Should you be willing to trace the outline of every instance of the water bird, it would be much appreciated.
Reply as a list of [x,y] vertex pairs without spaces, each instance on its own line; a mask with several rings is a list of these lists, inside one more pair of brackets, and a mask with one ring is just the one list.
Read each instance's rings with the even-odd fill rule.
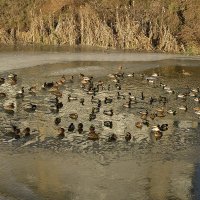
[[56,125],[59,125],[61,122],[61,118],[60,117],[56,117],[54,121],[55,126]]
[[2,99],[6,97],[6,93],[2,92],[0,92],[0,99]]
[[104,121],[104,126],[110,128],[111,130],[113,126],[113,122],[111,121]]
[[117,93],[117,99],[125,99],[125,95],[121,94],[118,92]]
[[113,99],[109,97],[105,97],[104,102],[105,104],[109,104],[112,103]]
[[132,137],[130,132],[127,132],[125,136],[125,141],[127,142],[131,140],[131,136]]
[[89,113],[89,121],[91,121],[95,119],[96,119],[96,115],[93,111],[90,115]]
[[14,113],[15,105],[12,101],[10,104],[10,101],[9,103],[5,103],[3,106],[5,112],[6,111],[8,113]]
[[111,110],[105,110],[104,109],[103,114],[109,116],[113,116],[113,109],[109,109]]
[[89,129],[88,139],[87,137],[88,140],[93,140],[94,141],[99,139],[99,135],[95,132],[95,128],[94,125],[91,125]]
[[78,125],[78,132],[79,134],[83,133],[83,125],[84,124],[80,123]]
[[115,142],[117,139],[117,135],[113,133],[111,134],[110,134],[108,138],[108,142]]
[[69,94],[68,97],[68,102],[76,100],[78,100],[78,98],[74,96],[74,97],[70,95],[72,94]]
[[26,112],[34,112],[36,110],[37,106],[36,104],[29,103],[23,106],[23,107]]
[[24,133],[24,137],[29,137],[30,135],[30,127],[26,127],[22,132],[23,135]]
[[186,112],[188,109],[187,105],[183,106],[180,106],[177,108]]
[[136,122],[135,125],[137,128],[142,129],[143,125],[143,123],[139,121],[140,122]]
[[183,69],[182,72],[183,75],[187,76],[191,76],[191,73],[188,72]]
[[57,138],[59,139],[63,139],[65,136],[65,129],[64,128],[60,128],[59,127],[58,132]]
[[69,116],[72,120],[73,119],[77,120],[78,118],[78,114],[76,113],[70,113]]
[[5,82],[5,78],[1,77],[0,78],[0,85],[4,84]]
[[75,130],[75,126],[72,122],[68,127],[68,131],[71,132],[73,132]]
[[82,98],[80,100],[81,105],[84,105],[85,100],[86,99]]

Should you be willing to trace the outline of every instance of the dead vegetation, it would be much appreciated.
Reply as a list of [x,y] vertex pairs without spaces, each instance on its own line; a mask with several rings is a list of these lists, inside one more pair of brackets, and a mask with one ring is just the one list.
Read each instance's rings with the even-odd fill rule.
[[[21,0],[16,0],[13,4],[13,0],[2,0],[0,3],[0,14],[1,18],[0,25],[0,43],[9,44],[37,44],[60,45],[85,45],[102,47],[107,48],[115,48],[152,51],[173,52],[180,52],[199,53],[198,47],[200,43],[199,15],[200,7],[197,0],[186,1],[178,0],[124,0],[78,0],[28,0],[25,2]],[[10,10],[12,10],[14,16],[10,16]]]

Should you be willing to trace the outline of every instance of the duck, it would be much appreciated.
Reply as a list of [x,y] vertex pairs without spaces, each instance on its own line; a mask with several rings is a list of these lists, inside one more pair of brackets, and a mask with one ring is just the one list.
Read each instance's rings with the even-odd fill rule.
[[93,107],[92,109],[92,113],[96,113],[95,114],[100,112],[100,108],[98,107]]
[[81,105],[85,106],[84,105],[85,99],[83,98],[81,98],[80,101]]
[[161,124],[163,125],[158,125],[158,127],[160,131],[164,131],[168,130],[168,124]]
[[5,82],[5,78],[1,77],[0,78],[0,85],[4,84]]
[[71,132],[73,132],[75,130],[75,126],[72,122],[68,127],[68,131]]
[[59,127],[58,132],[57,138],[59,139],[63,139],[65,136],[65,129],[64,128],[60,128]]
[[17,127],[14,131],[14,139],[15,139],[17,140],[21,138],[20,134],[21,135],[20,129],[18,128]]
[[123,104],[123,107],[127,108],[131,108],[131,100],[130,98],[128,102]]
[[200,115],[200,111],[195,111],[196,116],[197,115]]
[[93,111],[90,115],[89,113],[89,121],[91,121],[95,119],[96,119],[96,115]]
[[100,99],[96,98],[93,96],[91,98],[91,102],[94,103],[99,103],[100,101]]
[[30,103],[25,105],[24,106],[24,110],[27,112],[34,112],[36,110],[37,106],[37,105]]
[[125,141],[128,142],[130,141],[132,137],[130,132],[127,132],[125,136]]
[[183,75],[187,76],[191,76],[191,73],[187,72],[183,69],[182,72]]
[[163,107],[159,108],[156,108],[156,112],[159,113],[164,113],[164,111],[165,111]]
[[156,140],[157,140],[161,139],[163,135],[162,131],[158,130],[157,131],[153,131],[151,132],[154,136]]
[[55,126],[56,125],[59,125],[61,122],[61,118],[60,117],[56,117],[54,121]]
[[199,93],[200,92],[200,88],[198,87],[196,88],[191,89],[191,91],[195,93]]
[[78,118],[78,114],[76,113],[70,113],[69,116],[72,120],[73,119],[77,120]]
[[112,98],[106,97],[105,96],[104,103],[107,104],[111,104],[113,100]]
[[188,109],[187,105],[183,106],[180,106],[177,108],[186,112]]
[[29,137],[30,135],[30,127],[26,127],[22,132],[23,135],[24,133],[24,137]]
[[91,125],[89,129],[88,139],[87,137],[88,140],[94,140],[92,141],[99,140],[99,135],[95,132],[95,128],[94,125]]
[[0,99],[2,99],[6,97],[7,96],[6,93],[2,92],[0,92]]
[[185,99],[186,97],[186,95],[184,94],[179,94],[178,93],[177,98],[180,98]]
[[149,117],[150,117],[151,120],[153,120],[157,117],[157,113],[150,113]]
[[125,95],[121,94],[118,92],[117,93],[117,99],[125,99]]
[[113,133],[111,134],[110,134],[108,138],[108,142],[115,142],[117,139],[117,135]]
[[177,114],[176,110],[173,110],[171,109],[167,111],[167,113],[175,115]]
[[41,88],[44,89],[49,89],[53,87],[54,86],[54,82],[44,82],[44,83]]
[[134,77],[135,75],[134,71],[133,73],[129,74],[127,74],[127,77]]
[[193,110],[196,111],[200,111],[200,107],[194,107]]
[[146,120],[146,119],[142,121],[143,125],[147,125],[145,126],[149,127],[149,120]]
[[137,128],[142,129],[143,125],[143,123],[139,121],[140,122],[136,122],[135,125]]
[[33,86],[32,86],[28,89],[28,93],[34,96],[36,95],[36,90],[37,86],[35,85]]
[[78,100],[78,98],[74,96],[73,98],[70,93],[68,96],[68,102],[76,100]]
[[24,96],[24,87],[22,87],[20,91],[17,92],[16,96],[17,100],[19,98],[23,98]]
[[154,77],[158,77],[160,75],[158,73],[154,73],[150,76]]
[[62,92],[58,90],[56,91],[51,91],[50,93],[56,96],[56,97],[60,97],[61,99],[62,95]]
[[111,121],[104,121],[104,126],[110,128],[111,130],[113,126],[113,122]]
[[196,97],[195,99],[194,97],[194,101],[200,103],[200,97]]
[[109,109],[111,110],[105,110],[104,109],[103,114],[109,116],[113,116],[113,109]]
[[83,125],[84,124],[80,123],[78,125],[78,132],[79,134],[83,133]]
[[136,98],[134,95],[133,97],[130,91],[129,94],[128,92],[129,98],[130,100],[134,100],[135,102]]
[[14,103],[6,103],[3,105],[4,111],[6,111],[8,113],[12,113],[13,114],[14,113],[15,105]]

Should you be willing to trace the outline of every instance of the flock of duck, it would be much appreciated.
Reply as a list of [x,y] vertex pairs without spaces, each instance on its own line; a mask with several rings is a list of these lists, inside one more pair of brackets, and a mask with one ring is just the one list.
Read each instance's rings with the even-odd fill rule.
[[[96,129],[94,121],[98,119],[101,109],[103,115],[107,116],[107,120],[103,121],[102,126],[106,127],[111,131],[107,138],[108,143],[118,140],[118,135],[112,131],[113,125],[112,117],[115,115],[115,110],[112,105],[116,102],[121,105],[124,111],[134,110],[137,103],[141,105],[142,109],[136,113],[139,120],[135,122],[132,128],[134,132],[134,127],[141,130],[144,126],[149,127],[150,133],[157,140],[161,139],[163,132],[167,131],[169,127],[168,123],[156,124],[155,119],[158,118],[163,118],[168,115],[174,116],[179,112],[183,112],[187,113],[189,109],[193,111],[196,117],[199,119],[200,113],[200,91],[199,87],[195,88],[186,87],[183,93],[178,92],[160,80],[161,75],[157,73],[154,73],[148,76],[144,74],[126,73],[121,66],[116,73],[110,74],[107,75],[107,82],[92,76],[86,76],[83,74],[75,75],[68,77],[64,75],[55,81],[49,82],[45,82],[40,86],[34,85],[27,88],[23,87],[15,93],[15,100],[23,100],[27,94],[35,96],[40,92],[53,95],[49,100],[49,109],[53,114],[58,114],[63,107],[70,107],[72,102],[76,101],[79,106],[84,107],[86,98],[90,98],[91,110],[86,121],[79,122],[79,112],[73,112],[69,114],[69,118],[72,120],[67,128],[60,126],[63,117],[55,116],[54,123],[58,132],[56,137],[59,139],[63,139],[71,132],[77,132],[80,134],[87,134],[87,139],[95,141],[100,139],[101,135]],[[164,91],[166,95],[148,96],[142,91],[136,95],[132,95],[132,91],[123,91],[124,82],[128,79],[134,79],[136,78],[144,82],[149,86],[149,85],[163,92]],[[24,130],[22,130],[15,124],[11,124],[11,131],[4,134],[17,140],[24,137],[28,138],[31,134],[31,128],[26,126]],[[8,93],[0,91],[0,100],[3,106],[2,112],[13,115],[17,112],[15,102],[8,101]],[[63,100],[63,92],[70,83],[72,86],[77,79],[83,94],[80,98],[72,93],[67,94],[67,99]],[[18,84],[18,75],[13,73],[0,77],[0,84],[1,88],[4,88],[6,83],[12,87]],[[38,108],[38,105],[30,102],[23,106],[24,112],[36,112]],[[175,108],[168,108],[169,101],[171,96],[175,97],[173,99],[177,101],[179,106]],[[132,134],[130,131],[124,133],[123,137],[125,141],[135,140]],[[186,104],[188,98],[198,105],[192,108]],[[89,120],[90,124],[89,130],[84,130],[84,122]],[[182,73],[183,76],[190,76],[191,74],[183,70]],[[107,94],[102,98],[98,97],[101,92]],[[74,124],[75,120],[78,123],[77,128]],[[108,104],[111,108],[110,109],[106,108]],[[67,101],[68,102],[64,105],[63,101]]]

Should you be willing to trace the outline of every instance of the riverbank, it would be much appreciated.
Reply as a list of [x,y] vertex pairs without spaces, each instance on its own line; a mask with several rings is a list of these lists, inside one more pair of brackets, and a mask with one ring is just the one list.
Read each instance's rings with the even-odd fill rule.
[[[51,45],[85,46],[102,47],[105,49],[131,49],[139,51],[143,51],[156,52],[154,51],[177,53],[199,54],[199,38],[200,30],[197,25],[199,21],[199,12],[200,8],[199,3],[195,0],[189,2],[177,0],[169,1],[158,0],[153,2],[150,0],[145,1],[137,0],[133,1],[129,0],[117,1],[100,0],[97,2],[90,0],[80,0],[82,1],[70,0],[55,1],[51,0],[30,0],[26,2],[19,0],[14,1],[9,0],[0,2],[0,43],[9,45],[18,44],[34,44]],[[14,15],[9,15],[11,11]]]

